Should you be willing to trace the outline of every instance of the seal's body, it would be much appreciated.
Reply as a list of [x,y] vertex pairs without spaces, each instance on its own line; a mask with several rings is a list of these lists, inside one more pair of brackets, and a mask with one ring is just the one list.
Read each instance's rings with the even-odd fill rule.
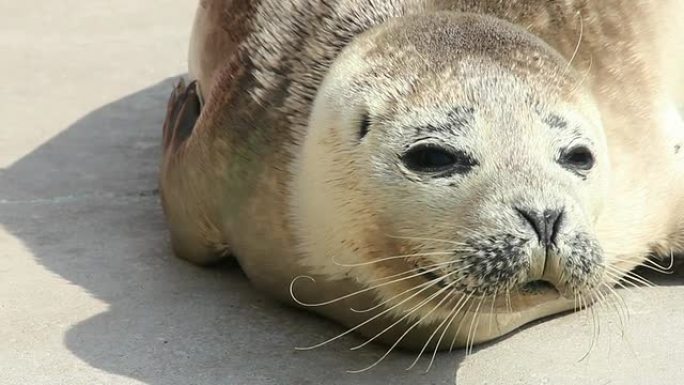
[[468,0],[253,0],[202,0],[197,11],[190,51],[190,73],[200,87],[179,85],[172,96],[165,125],[161,193],[176,255],[204,265],[233,254],[255,286],[284,301],[312,305],[315,310],[375,340],[412,347],[462,345],[496,338],[530,321],[603,298],[601,292],[652,254],[684,252],[684,126],[675,106],[684,47],[673,31],[684,10],[679,1],[571,0],[472,1]]

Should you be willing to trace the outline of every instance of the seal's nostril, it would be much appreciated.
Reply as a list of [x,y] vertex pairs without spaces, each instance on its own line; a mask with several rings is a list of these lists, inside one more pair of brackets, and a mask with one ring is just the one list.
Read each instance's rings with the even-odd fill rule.
[[529,210],[521,209],[516,207],[515,209],[518,213],[532,228],[535,232],[540,242],[544,239],[543,233],[544,229],[543,218],[537,213],[533,211]]
[[555,210],[547,209],[542,213],[534,210],[515,207],[516,212],[530,225],[535,232],[540,243],[546,247],[550,246],[555,242],[562,223],[563,210]]
[[563,219],[564,212],[561,208],[561,210],[545,210],[545,219],[547,224],[547,228],[550,229],[549,239],[548,237],[547,245],[554,244],[556,243],[556,239],[561,228]]

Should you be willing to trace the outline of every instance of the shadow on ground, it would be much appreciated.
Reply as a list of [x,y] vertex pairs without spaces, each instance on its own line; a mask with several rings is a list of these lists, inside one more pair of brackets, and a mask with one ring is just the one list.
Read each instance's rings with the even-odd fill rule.
[[94,367],[155,385],[178,384],[453,384],[462,353],[439,355],[435,367],[426,375],[420,370],[404,371],[415,356],[396,352],[372,371],[354,375],[344,371],[368,366],[385,351],[378,346],[364,352],[350,352],[346,348],[356,341],[352,337],[315,351],[295,352],[294,347],[321,341],[341,331],[338,326],[305,313],[293,310],[272,302],[253,290],[237,268],[201,269],[175,259],[171,255],[158,199],[156,183],[162,120],[172,83],[170,79],[105,106],[89,114],[0,174],[0,200],[4,207],[0,223],[29,248],[38,262],[54,273],[81,287],[108,305],[108,310],[70,328],[64,342],[74,354]]

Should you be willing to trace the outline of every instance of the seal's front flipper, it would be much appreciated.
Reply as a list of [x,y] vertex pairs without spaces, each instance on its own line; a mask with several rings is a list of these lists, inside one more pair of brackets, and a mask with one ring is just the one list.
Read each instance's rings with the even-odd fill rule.
[[211,139],[198,134],[203,125],[211,124],[205,119],[200,119],[203,104],[195,81],[187,85],[181,80],[174,88],[168,101],[166,118],[163,127],[163,155],[160,179],[160,190],[162,203],[171,235],[171,241],[174,252],[178,257],[199,265],[209,265],[220,261],[230,255],[230,249],[225,241],[221,216],[221,183],[207,166],[215,163],[218,157],[212,151]]
[[202,103],[198,88],[198,84],[195,80],[186,86],[185,82],[182,78],[172,91],[167,106],[167,112],[163,130],[163,136],[164,150],[167,151],[178,148],[192,133],[195,125],[200,115]]

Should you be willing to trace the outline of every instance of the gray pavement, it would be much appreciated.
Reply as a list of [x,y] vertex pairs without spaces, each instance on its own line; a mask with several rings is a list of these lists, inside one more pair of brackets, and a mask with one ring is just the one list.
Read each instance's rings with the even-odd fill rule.
[[162,119],[173,79],[183,74],[194,1],[150,0],[33,1],[24,3],[0,0],[0,69],[4,76],[0,90],[0,369],[0,385],[87,384],[211,385],[216,384],[593,384],[684,384],[684,265],[671,276],[653,276],[659,287],[621,292],[631,316],[622,327],[613,307],[596,309],[600,331],[595,339],[591,311],[556,317],[479,348],[466,357],[463,351],[439,355],[435,367],[426,375],[421,370],[405,371],[415,356],[398,351],[370,372],[354,375],[344,371],[367,366],[384,352],[382,346],[355,353],[346,349],[358,341],[351,337],[316,351],[298,352],[294,348],[323,340],[342,331],[336,324],[274,303],[254,290],[235,265],[203,270],[171,257],[156,186]]

